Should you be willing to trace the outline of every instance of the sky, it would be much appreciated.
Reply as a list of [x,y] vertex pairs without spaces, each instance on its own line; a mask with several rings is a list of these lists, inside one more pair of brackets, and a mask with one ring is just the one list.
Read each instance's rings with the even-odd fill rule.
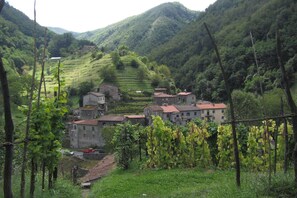
[[[80,0],[82,1],[74,0],[36,0],[36,13],[37,23],[43,26],[52,27],[59,27],[69,31],[82,32],[91,31],[96,29],[105,27],[114,23],[118,22],[131,16],[137,15],[142,13],[165,2],[179,2],[189,9],[197,11],[204,11],[208,6],[217,0],[139,0]],[[26,14],[29,18],[34,19],[34,0],[6,0],[10,5]]]

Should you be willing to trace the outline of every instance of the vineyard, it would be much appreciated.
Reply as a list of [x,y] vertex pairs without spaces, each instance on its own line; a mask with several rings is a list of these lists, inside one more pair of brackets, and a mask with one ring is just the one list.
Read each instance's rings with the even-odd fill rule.
[[[135,125],[127,124],[119,125],[116,130],[113,142],[116,151],[120,160],[118,164],[127,169],[132,158],[146,154],[147,158],[144,166],[150,168],[160,168],[164,169],[179,168],[188,168],[199,167],[203,168],[216,167],[222,170],[229,170],[233,168],[235,163],[233,151],[233,143],[231,125],[220,125],[199,121],[191,122],[184,126],[176,126],[169,123],[164,123],[160,117],[154,117],[153,125],[143,128]],[[289,160],[292,155],[293,135],[291,124],[278,123],[272,120],[267,120],[256,126],[239,124],[237,128],[241,167],[250,171],[265,171],[270,169],[275,171],[283,169],[285,164],[289,164],[285,160]],[[290,148],[291,153],[287,153],[286,146]],[[286,133],[289,141],[286,144]]]

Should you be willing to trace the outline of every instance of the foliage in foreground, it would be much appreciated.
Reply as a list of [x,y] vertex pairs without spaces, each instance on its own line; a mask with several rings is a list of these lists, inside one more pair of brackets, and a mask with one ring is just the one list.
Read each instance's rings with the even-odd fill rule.
[[[35,192],[35,197],[40,198],[38,197],[47,198],[80,198],[81,196],[81,192],[78,186],[73,186],[69,180],[59,179],[59,177],[53,188],[49,190],[47,188],[43,191],[42,192],[41,185],[41,175],[37,175],[37,180]],[[19,186],[20,188],[19,182],[20,184],[20,176],[16,175],[14,178],[13,183],[13,192],[16,198],[17,197],[18,197],[20,191]],[[25,197],[29,197],[29,177],[27,177],[26,188],[26,193]],[[3,193],[3,188],[1,188],[0,191],[0,197],[2,197]],[[2,181],[0,181],[0,185],[2,186]]]
[[281,174],[277,174],[272,177],[271,187],[269,187],[267,175],[254,173],[243,172],[242,177],[242,185],[240,189],[237,188],[234,179],[235,172],[231,171],[218,171],[202,169],[183,169],[161,170],[141,170],[135,169],[127,171],[119,170],[114,171],[111,175],[101,180],[93,186],[89,197],[103,198],[107,197],[120,198],[148,197],[177,198],[181,198],[186,197],[190,198],[203,197],[229,197],[243,197],[279,197],[280,194],[283,197],[292,197],[292,193],[296,193],[296,189],[293,185],[293,174],[288,173],[287,175]]

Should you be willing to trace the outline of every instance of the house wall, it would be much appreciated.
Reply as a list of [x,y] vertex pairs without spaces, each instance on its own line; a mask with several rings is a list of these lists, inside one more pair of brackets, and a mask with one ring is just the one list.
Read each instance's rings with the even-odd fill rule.
[[97,117],[98,115],[98,111],[96,110],[80,110],[80,119],[84,119],[82,120],[89,119],[93,119]]
[[227,110],[223,109],[208,109],[206,110],[201,110],[201,119],[204,120],[213,121],[217,123],[221,123],[225,121],[226,120],[225,115],[225,111]]
[[72,128],[70,132],[70,146],[73,148],[84,148],[97,146],[98,147],[103,147],[105,144],[104,140],[102,136],[102,132],[101,128],[97,125],[85,125],[73,124]]
[[103,96],[98,96],[100,97],[90,94],[86,95],[83,98],[83,106],[88,106],[86,105],[95,106],[99,104],[104,104],[105,102],[105,97]]
[[189,94],[191,95],[181,96],[183,95],[178,96],[178,103],[181,104],[185,104],[189,105],[197,103],[196,102],[196,96],[193,94]]
[[152,116],[158,116],[162,117],[163,113],[164,112],[158,111],[152,111],[151,109],[147,107],[147,108],[144,109],[144,113],[146,121],[147,124],[150,125],[152,124]]
[[175,97],[154,97],[154,103],[161,106],[161,105],[168,104],[166,105],[171,105],[176,104],[177,100],[177,98]]

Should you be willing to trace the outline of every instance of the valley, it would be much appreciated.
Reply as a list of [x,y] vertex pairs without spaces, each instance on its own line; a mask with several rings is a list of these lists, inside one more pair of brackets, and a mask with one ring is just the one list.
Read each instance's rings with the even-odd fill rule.
[[[7,178],[13,178],[13,193],[17,198],[22,188],[29,197],[57,197],[81,197],[81,187],[74,169],[87,169],[78,177],[97,175],[96,164],[101,164],[102,171],[108,163],[109,174],[85,181],[92,186],[87,197],[293,197],[297,192],[297,179],[296,141],[297,127],[295,120],[297,93],[297,3],[291,0],[249,1],[218,0],[203,12],[191,11],[178,2],[161,4],[139,15],[133,16],[103,28],[79,34],[66,31],[60,28],[45,28],[35,23],[24,14],[6,3],[0,14],[0,55],[8,82],[10,107],[15,128],[11,133],[7,132],[5,87],[0,85],[0,184],[5,187]],[[204,26],[204,22],[208,26],[216,42],[232,93],[234,119],[231,115],[230,100],[227,95],[225,84],[214,47]],[[11,175],[5,174],[7,150],[13,146],[10,167]],[[0,192],[0,197],[8,191],[4,187]],[[103,155],[113,160],[101,160]],[[44,64],[44,76],[40,75]],[[236,145],[239,153],[234,154]],[[79,157],[71,155],[79,152]],[[292,98],[287,94],[290,89]],[[281,64],[285,69],[284,73],[281,68]],[[232,124],[236,125],[233,131]]]

